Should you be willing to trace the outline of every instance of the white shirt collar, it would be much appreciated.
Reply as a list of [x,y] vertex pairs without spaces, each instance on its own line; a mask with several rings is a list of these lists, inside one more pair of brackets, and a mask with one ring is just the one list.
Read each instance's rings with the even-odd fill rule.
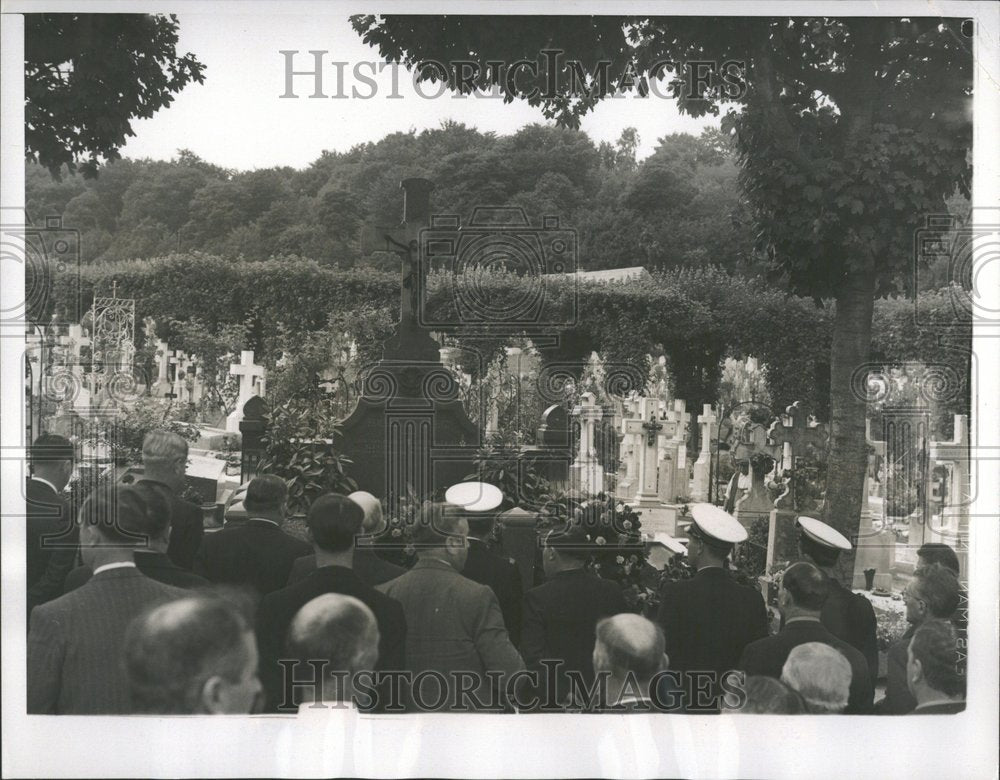
[[58,490],[53,483],[43,478],[36,476],[32,475],[30,478],[34,481],[40,482],[45,484],[49,486],[58,496],[62,492]]
[[120,562],[106,564],[98,567],[93,572],[93,577],[105,571],[122,568],[136,568],[136,564],[132,561],[122,561]]
[[273,520],[267,518],[259,517],[254,517],[252,516],[247,518],[248,521],[252,521],[259,522],[269,523],[277,527],[280,527],[279,523]]

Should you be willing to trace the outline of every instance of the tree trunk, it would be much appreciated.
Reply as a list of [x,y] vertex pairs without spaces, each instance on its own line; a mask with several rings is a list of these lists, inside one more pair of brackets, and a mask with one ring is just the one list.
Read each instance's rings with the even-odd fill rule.
[[[870,256],[863,271],[850,271],[836,298],[836,311],[831,349],[830,396],[830,438],[823,519],[853,541],[859,534],[865,471],[867,467],[867,448],[865,440],[866,404],[862,386],[851,382],[855,372],[869,362],[874,302],[874,264]],[[851,587],[855,556],[853,551],[840,556],[839,575],[845,586]]]

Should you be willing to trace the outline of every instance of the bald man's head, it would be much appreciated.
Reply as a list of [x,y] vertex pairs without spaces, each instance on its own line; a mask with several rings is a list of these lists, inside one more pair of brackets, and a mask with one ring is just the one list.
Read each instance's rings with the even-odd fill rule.
[[666,666],[664,635],[659,627],[644,617],[631,613],[622,613],[602,620],[597,624],[594,654],[594,666],[596,672],[607,671],[619,679],[630,672],[640,681],[647,681]]
[[291,657],[302,662],[326,662],[327,675],[336,672],[354,672],[373,669],[378,657],[379,632],[375,616],[367,606],[356,598],[329,592],[311,600],[298,611],[289,628],[288,647]]
[[253,710],[260,688],[257,672],[258,661],[255,638],[249,622],[235,605],[226,599],[207,594],[197,594],[151,608],[134,620],[127,630],[124,642],[126,673],[134,711],[139,713],[188,714],[204,713],[247,714]]

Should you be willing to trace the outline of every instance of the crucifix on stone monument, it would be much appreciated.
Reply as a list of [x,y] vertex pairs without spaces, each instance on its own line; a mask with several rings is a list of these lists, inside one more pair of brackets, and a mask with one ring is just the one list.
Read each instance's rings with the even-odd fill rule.
[[417,275],[426,275],[426,268],[421,268],[417,254],[419,232],[430,224],[429,195],[434,183],[422,178],[409,178],[402,181],[400,185],[404,192],[403,222],[392,226],[366,225],[362,232],[362,248],[364,252],[384,251],[397,253],[402,261],[402,291],[400,305],[400,323],[416,323],[416,315],[419,305],[418,296],[422,281]]
[[[800,402],[796,401],[786,408],[786,414],[773,422],[768,431],[768,443],[781,447],[781,467],[788,472],[794,471],[797,459],[805,456],[810,448],[821,454],[825,452],[828,436],[825,425],[810,419]],[[786,500],[790,500],[795,508],[795,496],[793,490],[794,481],[789,478],[787,491],[775,501],[775,506],[783,506]]]
[[659,440],[665,436],[665,426],[657,419],[656,400],[649,398],[639,398],[638,403],[638,417],[625,420],[623,424],[624,433],[636,435],[641,438],[641,445],[638,449],[639,463],[639,485],[635,499],[640,503],[658,503],[658,458]]
[[364,225],[361,236],[362,250],[367,253],[379,251],[394,252],[400,257],[402,268],[399,325],[392,336],[384,343],[382,359],[439,363],[440,359],[439,346],[424,328],[420,327],[418,315],[421,292],[425,289],[427,268],[420,256],[420,232],[430,225],[430,193],[434,185],[429,180],[421,178],[407,178],[400,185],[404,192],[403,221],[394,226]]

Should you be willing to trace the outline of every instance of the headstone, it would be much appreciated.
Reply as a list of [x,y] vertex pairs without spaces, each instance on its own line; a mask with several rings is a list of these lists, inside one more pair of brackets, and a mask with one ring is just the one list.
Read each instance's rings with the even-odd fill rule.
[[241,360],[239,364],[231,364],[230,369],[230,374],[239,378],[239,391],[235,409],[227,418],[226,430],[232,432],[238,432],[240,429],[239,425],[242,419],[243,409],[245,405],[254,394],[254,379],[264,375],[264,366],[254,364],[254,350],[243,350],[241,354]]
[[702,412],[697,419],[700,429],[700,448],[699,455],[693,467],[693,475],[691,487],[691,498],[697,502],[706,502],[710,500],[710,484],[712,473],[712,441],[715,434],[715,425],[717,418],[711,405],[704,403]]
[[552,404],[541,415],[542,424],[536,430],[535,445],[523,449],[522,458],[555,487],[567,486],[569,478],[569,468],[572,457],[570,449],[570,425],[567,411],[562,405]]
[[352,413],[342,422],[342,439],[336,445],[352,463],[346,468],[359,487],[385,500],[388,513],[397,512],[401,501],[408,495],[419,501],[432,498],[435,491],[464,480],[474,469],[474,456],[482,441],[481,432],[465,413],[453,374],[441,362],[439,345],[419,322],[418,314],[427,266],[419,252],[424,231],[429,227],[431,182],[424,179],[407,179],[400,184],[405,193],[403,223],[391,227],[366,225],[361,236],[364,251],[394,251],[400,256],[402,270],[399,325],[383,347],[382,360],[365,375],[362,394]]
[[826,426],[810,419],[800,402],[796,401],[786,408],[786,414],[774,421],[768,430],[768,443],[781,447],[781,457],[775,460],[780,460],[782,470],[791,471],[795,469],[797,459],[806,456],[810,450],[819,455],[825,453],[828,437]]
[[675,424],[674,432],[670,439],[675,460],[674,464],[677,472],[674,478],[674,488],[673,495],[670,500],[675,502],[678,498],[687,498],[689,494],[689,474],[687,456],[687,444],[690,427],[691,414],[686,412],[686,401],[676,398],[673,402],[673,409],[667,411],[666,419]]
[[580,420],[579,452],[576,459],[570,469],[570,480],[572,489],[586,495],[596,495],[604,491],[604,471],[596,453],[594,436],[597,423],[603,416],[603,410],[596,402],[595,394],[587,392],[582,394],[580,404],[573,409],[573,415]]
[[665,505],[661,499],[659,486],[660,474],[658,457],[660,440],[669,435],[667,426],[658,419],[656,400],[649,398],[640,398],[638,402],[638,417],[624,421],[624,432],[640,435],[638,466],[639,483],[635,498],[629,505],[642,514],[644,528],[650,533],[664,532],[673,536],[676,532],[677,513],[675,508]]
[[265,451],[263,438],[267,430],[267,403],[259,396],[252,396],[244,405],[241,410],[241,419],[239,425],[242,443],[241,458],[241,472],[240,483],[244,484],[259,473],[259,465]]
[[638,448],[641,444],[641,436],[637,433],[626,431],[624,426],[625,420],[631,418],[634,413],[632,404],[626,402],[624,415],[621,424],[623,433],[621,441],[619,457],[620,465],[620,474],[616,491],[616,495],[624,499],[633,499],[637,491],[638,479]]

